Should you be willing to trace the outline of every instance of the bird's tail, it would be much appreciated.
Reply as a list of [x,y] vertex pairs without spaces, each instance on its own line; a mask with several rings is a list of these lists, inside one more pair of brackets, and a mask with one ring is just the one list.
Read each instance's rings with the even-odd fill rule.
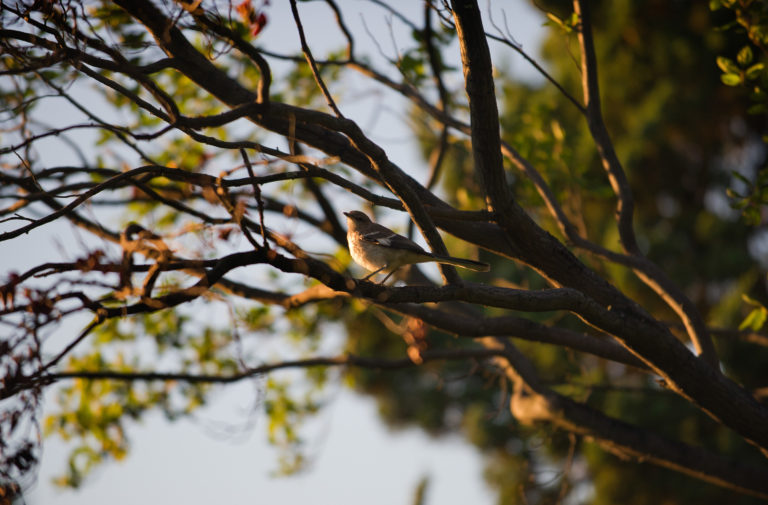
[[490,270],[490,265],[486,263],[473,260],[459,258],[446,256],[433,255],[434,260],[440,263],[449,264],[475,271],[481,271],[485,272]]

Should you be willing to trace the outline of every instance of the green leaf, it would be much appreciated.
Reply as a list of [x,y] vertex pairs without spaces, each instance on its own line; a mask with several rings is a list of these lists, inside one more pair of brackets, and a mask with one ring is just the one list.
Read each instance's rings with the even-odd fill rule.
[[768,107],[763,103],[759,103],[751,106],[747,109],[747,113],[751,115],[756,115],[768,112]]
[[732,86],[737,86],[742,83],[742,78],[740,75],[732,73],[728,73],[721,75],[721,80],[725,85]]
[[764,63],[756,63],[747,69],[745,73],[747,79],[753,80],[758,78],[765,67]]
[[742,66],[747,66],[752,62],[753,58],[753,53],[751,47],[748,45],[742,48],[737,55],[737,59],[738,63]]
[[716,60],[718,66],[725,74],[732,73],[738,74],[740,70],[736,64],[730,59],[722,56],[718,56]]
[[768,311],[763,307],[753,309],[750,313],[742,322],[739,326],[739,330],[744,330],[748,328],[752,329],[754,331],[759,331],[763,327],[765,323],[768,318]]
[[720,0],[710,0],[709,3],[709,7],[711,11],[715,11],[720,9],[721,7],[722,9],[722,1]]

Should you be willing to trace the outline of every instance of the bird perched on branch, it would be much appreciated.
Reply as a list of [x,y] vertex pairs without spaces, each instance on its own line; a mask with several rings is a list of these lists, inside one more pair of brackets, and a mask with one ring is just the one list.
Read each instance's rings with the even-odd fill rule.
[[355,262],[371,272],[363,281],[382,271],[388,273],[380,283],[385,282],[396,270],[403,266],[417,263],[434,262],[453,265],[476,271],[488,271],[491,267],[486,263],[472,260],[434,254],[425,250],[413,241],[381,225],[374,222],[364,213],[360,211],[343,212],[347,219],[348,228],[347,237],[350,253]]

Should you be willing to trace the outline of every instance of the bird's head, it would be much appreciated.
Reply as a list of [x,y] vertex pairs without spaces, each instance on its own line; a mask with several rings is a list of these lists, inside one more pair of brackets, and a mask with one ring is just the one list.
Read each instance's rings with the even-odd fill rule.
[[357,210],[345,212],[343,213],[347,217],[349,225],[357,225],[361,224],[370,223],[371,219],[364,213]]

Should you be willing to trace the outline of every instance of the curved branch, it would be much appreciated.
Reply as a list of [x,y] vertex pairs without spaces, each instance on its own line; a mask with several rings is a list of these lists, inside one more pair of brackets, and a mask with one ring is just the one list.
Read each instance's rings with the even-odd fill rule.
[[[423,31],[424,43],[433,79],[438,91],[439,99],[437,107],[442,114],[449,115],[450,96],[445,85],[443,77],[442,58],[435,44],[435,35],[432,26],[432,5],[428,2],[424,2],[424,27]],[[437,147],[430,156],[430,174],[425,189],[431,190],[438,181],[448,148],[449,128],[446,124],[442,126]]]
[[640,461],[645,461],[692,476],[698,479],[760,498],[768,499],[768,470],[725,458],[700,447],[696,447],[673,440],[606,415],[599,411],[555,392],[544,386],[531,362],[509,342],[489,338],[481,341],[486,347],[506,351],[502,359],[497,360],[509,379],[515,384],[515,392],[511,400],[510,408],[514,416],[523,423],[548,422],[563,429],[595,440],[601,447],[623,458],[631,457]]
[[544,326],[529,319],[515,316],[505,316],[482,318],[466,316],[454,311],[446,311],[432,308],[419,304],[400,304],[388,303],[381,306],[395,312],[419,318],[428,324],[444,332],[462,337],[483,338],[488,336],[517,338],[547,344],[567,347],[574,350],[591,354],[612,361],[647,370],[647,366],[623,347],[610,340],[599,338],[564,328]]
[[334,16],[338,25],[347,41],[347,57],[349,61],[354,60],[354,40],[343,18],[342,13],[338,6],[334,0],[325,0],[334,13]]
[[[600,246],[581,236],[568,218],[546,182],[537,170],[510,145],[502,141],[501,146],[502,153],[532,181],[551,214],[555,219],[565,237],[575,246],[619,264],[632,268],[642,281],[649,285],[681,317],[698,352],[703,356],[708,353],[703,352],[710,340],[703,322],[694,305],[687,297],[653,262],[642,256],[615,253]],[[431,104],[412,87],[392,81],[385,76],[358,62],[347,64],[352,68],[396,91],[411,100],[422,109],[441,122],[467,134],[471,134],[471,126],[443,112]],[[714,352],[709,352],[709,362],[715,364]],[[583,107],[579,106],[579,110],[586,111]]]
[[302,51],[311,70],[315,80],[318,86],[321,90],[325,98],[328,105],[338,118],[345,118],[338,108],[321,76],[316,63],[308,46],[296,3],[296,0],[290,0],[291,11],[299,34]]
[[[340,366],[366,368],[384,370],[395,370],[420,366],[409,358],[389,359],[346,354],[341,356],[321,357],[284,361],[256,366],[241,372],[229,375],[216,375],[179,372],[131,372],[112,370],[81,370],[41,373],[17,380],[9,387],[0,390],[0,400],[11,397],[21,391],[70,379],[95,380],[108,380],[128,382],[177,381],[191,383],[224,384],[235,383],[246,379],[284,369],[317,367],[318,366]],[[485,348],[466,348],[447,350],[427,350],[420,353],[423,362],[432,361],[482,360],[501,355],[497,350]]]
[[255,63],[260,72],[260,78],[258,86],[256,102],[260,104],[267,104],[269,100],[270,89],[272,78],[271,70],[267,61],[254,46],[249,43],[232,30],[220,23],[211,20],[202,9],[197,9],[191,12],[198,23],[227,40],[242,53]]
[[599,93],[597,62],[593,43],[590,11],[588,2],[580,0],[574,0],[574,11],[580,18],[580,28],[577,33],[581,51],[581,63],[582,81],[587,123],[598,150],[611,185],[617,197],[619,229],[620,238],[626,251],[631,254],[639,254],[633,226],[634,200],[628,180],[614,149],[613,144],[602,117],[601,103]]
[[[555,284],[580,289],[605,309],[591,323],[616,336],[622,344],[644,360],[667,381],[671,388],[740,433],[746,438],[768,449],[768,410],[758,404],[750,394],[697,359],[659,323],[594,272],[588,269],[566,248],[502,198],[494,198],[494,209],[500,205],[514,211],[506,216],[496,216],[502,226],[488,223],[464,223],[435,219],[436,223],[454,235],[504,255],[517,258],[533,266]],[[395,193],[402,198],[418,224],[429,223],[416,214],[414,205],[430,204],[440,208],[447,205],[404,173],[373,145],[365,144],[365,138],[354,131],[354,124],[326,114],[281,104],[271,104],[269,111],[248,116],[255,124],[287,136],[291,131],[291,121],[295,126],[295,139],[330,154],[374,180],[382,179],[397,186]],[[178,28],[147,0],[115,0],[118,4],[142,23],[155,37],[159,45],[175,62],[175,66],[194,82],[232,107],[254,101],[256,95],[228,76],[190,45]],[[338,279],[329,272],[330,286],[344,291],[343,278]],[[504,185],[492,189],[498,197],[506,194]],[[503,167],[492,167],[496,175],[503,175]],[[407,187],[404,193],[399,181]]]
[[[751,394],[724,377],[718,380],[719,370],[705,362],[695,358],[665,329],[647,313],[586,267],[556,240],[533,223],[511,198],[500,161],[500,147],[498,137],[498,122],[487,42],[483,36],[482,22],[476,1],[456,1],[452,5],[458,31],[470,108],[473,148],[476,166],[483,174],[488,198],[494,209],[498,211],[497,221],[507,233],[508,241],[518,237],[524,238],[520,244],[515,244],[524,260],[542,271],[549,278],[562,285],[580,289],[610,309],[595,320],[583,312],[576,312],[592,324],[616,337],[619,341],[663,376],[672,380],[672,388],[736,430],[758,446],[768,451],[768,410],[757,402]],[[739,394],[739,404],[751,411],[763,428],[747,424],[730,409],[723,409],[720,401],[733,403],[732,394]],[[637,329],[643,328],[643,337],[624,326],[613,326],[610,316],[616,309],[627,318],[625,322]],[[592,65],[592,72],[585,80],[596,83],[595,69]],[[695,369],[698,379],[682,377]],[[599,102],[593,102],[590,109],[599,113]],[[713,393],[715,384],[719,392]]]
[[582,0],[574,0],[574,11],[579,16],[581,25],[578,34],[581,53],[582,84],[588,125],[614,192],[617,196],[618,226],[620,238],[625,251],[636,259],[638,266],[635,271],[639,278],[661,296],[668,305],[674,309],[685,325],[690,338],[703,360],[719,372],[719,359],[705,323],[692,301],[653,263],[645,258],[638,248],[633,225],[634,201],[631,189],[624,170],[615,150],[602,116],[598,79],[597,60],[595,54],[589,3]]

